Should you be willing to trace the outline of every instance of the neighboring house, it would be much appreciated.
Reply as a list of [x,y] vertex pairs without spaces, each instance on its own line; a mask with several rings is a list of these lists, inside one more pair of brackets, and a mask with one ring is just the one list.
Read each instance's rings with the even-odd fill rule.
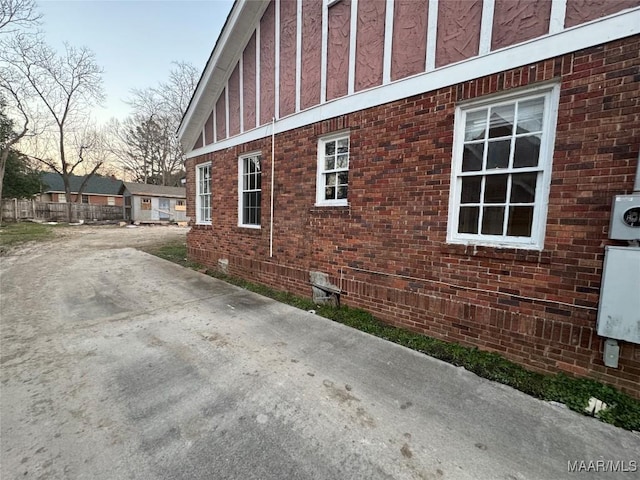
[[124,182],[120,192],[124,196],[125,204],[125,218],[132,221],[146,223],[175,222],[187,222],[186,203],[186,189],[183,187],[170,187],[154,185]]
[[310,282],[340,292],[344,304],[365,308],[388,323],[432,336],[497,352],[538,371],[560,371],[597,378],[640,397],[640,332],[628,316],[611,316],[629,328],[621,335],[597,330],[605,246],[620,246],[630,262],[617,306],[639,312],[640,254],[615,235],[608,237],[613,197],[633,192],[640,138],[640,0],[476,1],[238,0],[234,4],[177,133],[186,151],[187,211],[193,226],[188,235],[188,254],[194,261],[307,297],[312,293]]
[[[81,203],[96,205],[123,206],[123,198],[120,192],[123,182],[112,177],[106,177],[93,175],[87,182],[82,192]],[[45,202],[65,203],[67,201],[62,176],[57,173],[45,172],[41,174],[41,181],[43,185],[43,191],[39,196],[39,200]],[[78,192],[86,176],[79,176],[73,175],[69,178],[71,190],[71,202],[76,202]]]

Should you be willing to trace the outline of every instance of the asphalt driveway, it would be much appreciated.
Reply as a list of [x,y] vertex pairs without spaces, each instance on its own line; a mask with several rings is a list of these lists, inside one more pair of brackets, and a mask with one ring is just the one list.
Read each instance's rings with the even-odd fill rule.
[[603,461],[632,470],[633,460],[639,463],[640,436],[532,398],[439,361],[191,271],[131,248],[158,238],[184,238],[185,228],[83,228],[59,240],[16,250],[0,260],[1,337],[0,414],[0,479],[23,479],[516,479],[639,478],[639,472],[569,472],[568,464]]

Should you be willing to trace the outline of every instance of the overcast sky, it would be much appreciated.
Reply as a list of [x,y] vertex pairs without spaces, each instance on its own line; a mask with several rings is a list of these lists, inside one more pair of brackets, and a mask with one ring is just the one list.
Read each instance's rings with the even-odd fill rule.
[[65,41],[74,46],[86,46],[96,54],[97,63],[104,68],[104,87],[107,97],[104,108],[96,110],[95,115],[100,123],[112,117],[125,118],[130,110],[124,102],[132,88],[145,88],[167,79],[173,61],[186,61],[192,63],[201,73],[204,68],[222,27],[233,4],[233,0],[191,0],[151,1],[147,0],[109,1],[84,0],[76,1],[39,0],[39,7],[44,16],[42,28],[50,45],[61,50]]

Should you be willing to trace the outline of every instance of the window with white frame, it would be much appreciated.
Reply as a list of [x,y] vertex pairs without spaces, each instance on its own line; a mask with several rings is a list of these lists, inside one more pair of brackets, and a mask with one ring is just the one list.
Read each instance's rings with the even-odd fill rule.
[[238,169],[239,213],[239,225],[244,227],[259,228],[261,224],[261,156],[258,152],[250,155],[245,155],[239,158]]
[[115,206],[115,197],[107,197],[107,205],[110,206]]
[[317,193],[316,204],[329,206],[334,205],[347,205],[348,191],[349,147],[349,135],[347,132],[318,139]]
[[196,165],[196,224],[211,224],[211,163]]
[[458,243],[539,249],[543,247],[555,128],[558,99],[558,86],[547,86],[528,90],[519,94],[494,98],[467,104],[456,109],[452,173],[452,187],[449,212],[448,241]]

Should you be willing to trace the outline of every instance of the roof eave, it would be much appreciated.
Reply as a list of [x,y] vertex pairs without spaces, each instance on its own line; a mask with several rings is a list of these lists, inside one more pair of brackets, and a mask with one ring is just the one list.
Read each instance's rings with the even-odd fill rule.
[[236,0],[221,32],[218,38],[178,129],[177,134],[180,141],[186,151],[191,150],[201,131],[201,127],[206,121],[208,116],[213,108],[215,101],[226,85],[227,80],[241,56],[246,44],[254,33],[255,26],[262,16],[270,2],[265,0],[258,1]]

